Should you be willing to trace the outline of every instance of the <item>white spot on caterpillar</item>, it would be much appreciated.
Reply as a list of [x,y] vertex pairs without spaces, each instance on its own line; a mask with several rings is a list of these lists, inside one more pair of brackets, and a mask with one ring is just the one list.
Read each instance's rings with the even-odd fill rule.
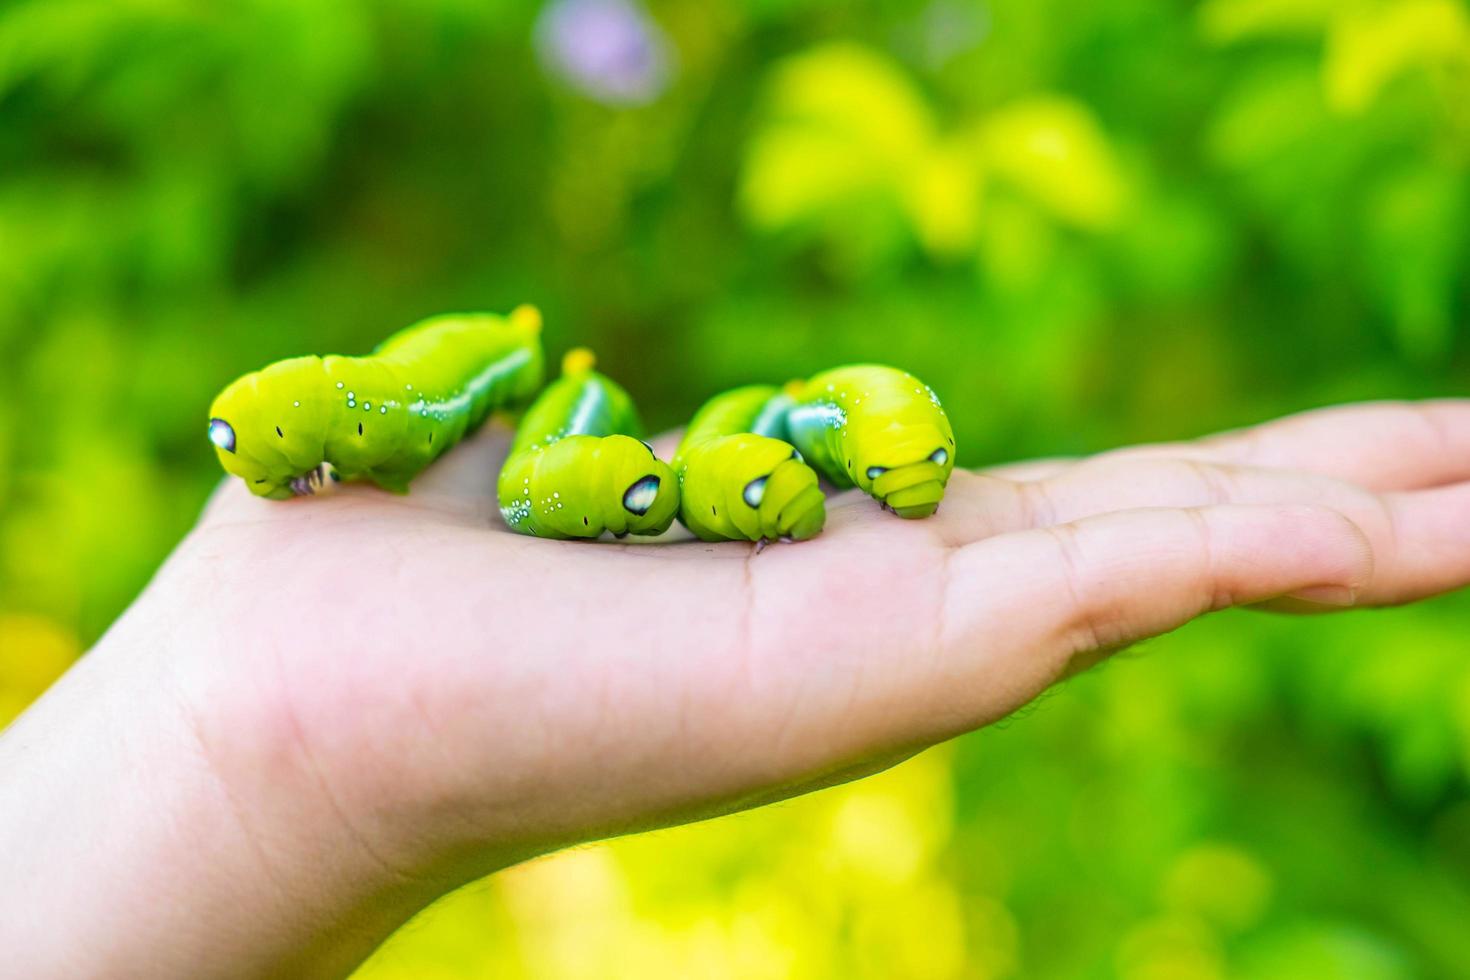
[[293,402],[293,407],[295,407],[299,408],[300,406],[300,402],[301,401],[297,400]]
[[371,411],[371,401],[364,401],[364,407],[365,411]]
[[348,391],[347,396],[350,399],[355,399],[355,392],[351,391]]
[[501,515],[508,525],[517,526],[527,517],[531,515],[531,507],[530,502],[518,499],[509,504],[500,508]]
[[339,389],[343,389],[344,387],[344,383],[340,381],[336,383],[336,388]]
[[380,409],[380,413],[382,414],[386,414],[387,410],[387,406],[381,406]]

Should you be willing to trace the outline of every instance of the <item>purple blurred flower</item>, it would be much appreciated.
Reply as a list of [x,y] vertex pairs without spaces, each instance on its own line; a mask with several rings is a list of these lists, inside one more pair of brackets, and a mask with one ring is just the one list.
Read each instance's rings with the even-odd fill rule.
[[628,0],[554,0],[545,7],[536,26],[537,49],[546,69],[588,96],[606,104],[633,105],[650,102],[666,90],[672,74],[669,47],[665,35],[641,7]]
[[987,4],[973,0],[935,0],[922,11],[917,25],[921,53],[931,67],[941,67],[956,57],[977,47],[987,38],[991,29],[991,14]]

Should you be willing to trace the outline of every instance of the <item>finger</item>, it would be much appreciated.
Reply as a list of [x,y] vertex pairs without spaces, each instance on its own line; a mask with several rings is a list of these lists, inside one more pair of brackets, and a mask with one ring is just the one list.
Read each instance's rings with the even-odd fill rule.
[[[1470,483],[1425,490],[1386,494],[1375,500],[1378,513],[1357,511],[1363,516],[1355,519],[1367,534],[1375,556],[1374,574],[1355,599],[1355,606],[1389,606],[1420,600],[1470,585]],[[1317,613],[1325,611],[1322,606],[1290,600],[1267,603],[1267,610],[1294,613]]]
[[1113,511],[1162,507],[1197,507],[1216,504],[1320,503],[1359,519],[1381,513],[1382,503],[1374,494],[1354,484],[1300,472],[1208,463],[1176,458],[1126,458],[1107,456],[1072,465],[1051,478],[1020,483],[960,473],[933,524],[950,546],[958,546],[999,533],[1058,525]]
[[1224,433],[1194,442],[1152,445],[1114,451],[1094,459],[1109,460],[1172,457],[1199,461],[1291,469],[1334,477],[1377,490],[1419,489],[1470,479],[1470,399],[1448,399],[1418,402],[1379,402],[1319,409],[1245,429]]
[[1366,533],[1379,560],[1377,571],[1360,598],[1364,604],[1397,604],[1459,587],[1470,581],[1470,484],[1379,495],[1339,480],[1288,471],[1212,465],[1173,459],[1132,461],[1104,460],[1079,465],[1050,480],[1021,484],[970,477],[961,483],[959,495],[932,520],[948,545],[957,546],[1007,531],[1046,528],[1116,511],[1161,507],[1186,508],[1225,504],[1250,505],[1308,504],[1327,507],[1346,516]]
[[932,694],[947,692],[947,715],[956,730],[990,722],[1026,702],[1058,678],[1089,663],[1102,653],[1173,629],[1208,611],[1295,594],[1319,603],[1339,605],[1353,601],[1374,575],[1374,555],[1363,529],[1328,507],[1292,504],[1134,510],[1092,517],[1077,522],[998,536],[954,551],[942,578],[940,655],[945,667],[929,680]]
[[973,471],[976,475],[1019,482],[1047,479],[1063,472],[1080,461],[1081,457],[1063,457],[1059,456],[1029,460],[982,468]]
[[1427,490],[1388,494],[1383,497],[1384,521],[1373,533],[1384,542],[1376,547],[1384,559],[1359,601],[1367,605],[1393,605],[1427,597],[1470,585],[1470,482]]

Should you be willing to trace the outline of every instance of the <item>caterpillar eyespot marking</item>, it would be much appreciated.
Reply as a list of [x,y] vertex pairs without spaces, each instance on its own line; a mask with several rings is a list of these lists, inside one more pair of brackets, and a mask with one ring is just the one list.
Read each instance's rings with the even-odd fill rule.
[[760,385],[733,389],[706,402],[689,423],[675,459],[675,467],[683,482],[681,520],[695,535],[705,540],[804,540],[818,533],[825,522],[825,506],[816,475],[788,439],[788,414],[795,403],[789,391]]
[[597,538],[606,530],[615,536],[660,534],[670,526],[678,509],[679,489],[671,467],[659,460],[641,436],[641,425],[631,398],[620,385],[595,370],[592,352],[577,348],[564,358],[562,376],[547,387],[524,414],[497,484],[501,516],[512,530],[547,538]]
[[[530,400],[544,376],[538,312],[523,306],[507,316],[478,313],[432,317],[395,333],[368,356],[305,356],[280,361],[236,380],[222,391],[211,406],[208,436],[225,471],[242,478],[255,494],[279,500],[294,496],[328,465],[334,479],[367,480],[397,492],[406,492],[410,481],[437,457],[429,447],[437,423],[448,422],[451,442],[476,429],[493,409]],[[269,417],[269,406],[283,404],[283,399],[293,406],[293,439],[284,443],[284,430]],[[364,413],[377,409],[383,423],[367,434],[363,423],[345,414],[356,409],[360,394]],[[405,391],[413,391],[403,413],[387,411]],[[273,428],[278,439],[266,445]]]
[[657,498],[660,481],[660,477],[650,475],[637,481],[624,493],[622,501],[624,508],[636,516],[644,516]]
[[748,506],[754,509],[759,507],[764,496],[765,490],[769,477],[763,476],[749,482],[742,491],[742,498]]
[[866,475],[869,480],[875,480],[877,479],[887,472],[887,468],[879,466],[872,466],[867,469]]
[[232,454],[236,453],[236,438],[234,430],[229,423],[219,418],[212,418],[209,423],[208,430],[208,436],[211,442],[220,450]]

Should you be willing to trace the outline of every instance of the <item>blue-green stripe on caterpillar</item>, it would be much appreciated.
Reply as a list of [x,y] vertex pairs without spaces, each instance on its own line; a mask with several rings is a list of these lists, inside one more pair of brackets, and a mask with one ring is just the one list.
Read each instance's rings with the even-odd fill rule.
[[952,428],[935,392],[912,374],[889,366],[868,364],[838,367],[787,387],[794,403],[785,418],[791,441],[820,473],[838,488],[855,486],[879,502],[885,509],[905,518],[924,518],[936,512],[954,467],[956,446]]
[[329,488],[333,479],[370,481],[393,492],[407,492],[409,481],[468,433],[474,431],[493,410],[527,401],[540,386],[544,372],[539,313],[533,306],[519,306],[507,316],[486,313],[439,315],[398,331],[367,356],[309,356],[287,359],[241,377],[224,389],[211,405],[208,436],[225,471],[241,478],[254,495],[275,499],[312,495]]

